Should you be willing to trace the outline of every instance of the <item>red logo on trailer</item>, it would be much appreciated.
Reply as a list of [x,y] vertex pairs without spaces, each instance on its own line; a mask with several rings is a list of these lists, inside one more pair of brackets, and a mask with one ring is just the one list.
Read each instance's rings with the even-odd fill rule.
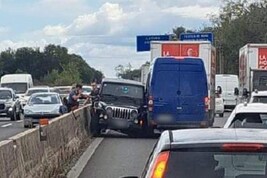
[[259,48],[258,51],[258,68],[261,69],[267,69],[267,48]]
[[162,56],[184,56],[199,57],[199,44],[162,44]]

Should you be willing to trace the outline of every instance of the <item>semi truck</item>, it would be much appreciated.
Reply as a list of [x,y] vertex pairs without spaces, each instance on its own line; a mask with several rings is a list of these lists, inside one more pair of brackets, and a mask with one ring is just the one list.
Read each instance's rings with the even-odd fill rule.
[[214,46],[208,41],[152,41],[151,44],[151,62],[150,60],[151,66],[152,66],[155,60],[159,57],[196,57],[196,61],[197,59],[201,59],[203,60],[206,72],[207,80],[208,92],[208,96],[206,99],[206,103],[208,103],[208,116],[210,120],[210,124],[212,125],[214,121],[215,111],[215,86],[216,64],[216,50]]
[[267,44],[246,44],[244,47],[240,48],[239,53],[239,83],[240,95],[245,98],[249,96],[250,93],[256,90],[258,91],[262,91],[267,90]]

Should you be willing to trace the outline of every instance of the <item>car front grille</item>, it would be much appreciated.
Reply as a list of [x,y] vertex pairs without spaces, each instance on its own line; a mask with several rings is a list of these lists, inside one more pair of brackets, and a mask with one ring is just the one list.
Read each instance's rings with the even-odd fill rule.
[[5,104],[0,104],[0,108],[1,110],[5,109]]
[[112,117],[115,118],[126,119],[130,119],[131,117],[131,111],[132,113],[133,109],[126,108],[116,107],[111,107],[112,111]]

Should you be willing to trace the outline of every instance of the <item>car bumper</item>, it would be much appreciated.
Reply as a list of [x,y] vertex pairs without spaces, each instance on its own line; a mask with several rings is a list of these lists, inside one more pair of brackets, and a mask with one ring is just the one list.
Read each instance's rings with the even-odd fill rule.
[[99,124],[108,129],[120,130],[137,129],[141,129],[141,124],[140,126],[139,121],[137,122],[133,121],[135,120],[131,120],[116,118],[110,118],[108,119],[99,119]]
[[224,113],[224,106],[216,106],[215,111],[216,114],[220,114]]
[[25,125],[34,124],[38,124],[40,119],[44,118],[48,119],[52,119],[60,116],[60,114],[51,114],[47,115],[24,115],[24,123]]

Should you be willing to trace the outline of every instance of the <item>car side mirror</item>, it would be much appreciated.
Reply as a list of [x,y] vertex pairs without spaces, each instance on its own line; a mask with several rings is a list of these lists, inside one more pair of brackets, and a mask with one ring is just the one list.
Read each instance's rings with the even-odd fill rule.
[[237,97],[239,94],[239,89],[237,88],[234,89],[234,93]]

